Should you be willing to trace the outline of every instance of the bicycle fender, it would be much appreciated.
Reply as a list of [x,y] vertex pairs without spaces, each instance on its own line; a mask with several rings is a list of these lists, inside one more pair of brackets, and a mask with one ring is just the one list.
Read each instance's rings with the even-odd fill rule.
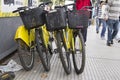
[[16,42],[18,40],[16,39],[20,39],[23,40],[29,47],[30,45],[30,43],[35,40],[35,29],[30,30],[30,36],[28,33],[28,29],[25,28],[23,24],[22,26],[19,26],[16,32],[15,37],[14,38]]

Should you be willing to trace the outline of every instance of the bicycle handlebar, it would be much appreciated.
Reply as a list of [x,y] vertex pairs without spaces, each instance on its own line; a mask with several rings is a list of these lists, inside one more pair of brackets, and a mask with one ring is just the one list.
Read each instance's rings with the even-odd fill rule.
[[[69,4],[62,6],[55,6],[55,8],[65,8],[65,10],[67,10],[67,6],[71,6],[71,5],[75,6],[75,3],[71,3],[73,4]],[[94,7],[90,6],[84,6],[79,10],[88,9],[92,9]],[[69,9],[68,8],[68,10],[69,10]]]
[[18,9],[11,12],[14,13],[21,11],[21,10],[25,10],[30,9],[29,7],[25,6],[23,7],[16,8]]
[[[20,12],[22,9],[24,11],[28,9],[29,11],[30,7],[25,6],[23,7],[16,8],[18,9],[11,12],[13,13]],[[44,6],[49,4],[53,2],[49,1],[48,2],[44,2],[39,5],[40,8],[42,5]]]

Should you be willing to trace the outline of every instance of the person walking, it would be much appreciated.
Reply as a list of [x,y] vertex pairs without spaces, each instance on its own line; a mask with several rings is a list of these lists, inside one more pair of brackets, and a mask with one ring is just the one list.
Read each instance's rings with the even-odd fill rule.
[[99,33],[99,29],[100,25],[101,24],[99,20],[99,16],[101,16],[102,12],[101,7],[103,6],[101,5],[103,1],[101,1],[98,5],[97,9],[95,10],[97,10],[96,13],[97,11],[96,15],[97,13],[96,18],[96,33]]
[[120,0],[108,0],[109,10],[108,21],[107,19],[108,31],[107,42],[107,46],[111,46],[112,43],[113,45],[113,40],[117,34],[118,32],[119,16],[120,16]]
[[98,25],[96,27],[96,32],[99,33],[99,29],[101,24],[102,24],[102,29],[100,37],[101,35],[101,39],[105,39],[106,25],[107,27],[106,22],[107,18],[108,20],[108,13],[107,9],[108,11],[106,1],[104,0],[105,1],[100,1],[99,11],[98,16]]

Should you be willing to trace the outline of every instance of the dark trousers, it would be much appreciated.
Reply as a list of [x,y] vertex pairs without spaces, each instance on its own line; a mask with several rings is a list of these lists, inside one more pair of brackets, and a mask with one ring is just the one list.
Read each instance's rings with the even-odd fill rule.
[[84,42],[88,41],[87,40],[87,27],[84,28],[83,29],[82,27],[81,32],[83,36]]

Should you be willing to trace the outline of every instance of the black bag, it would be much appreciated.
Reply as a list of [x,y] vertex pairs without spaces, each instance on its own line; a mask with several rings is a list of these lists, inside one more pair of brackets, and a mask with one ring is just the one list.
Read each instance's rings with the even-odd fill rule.
[[85,10],[76,10],[78,11],[74,11],[68,12],[68,24],[69,28],[74,29],[79,29],[84,27],[88,27],[89,17],[89,11]]
[[23,23],[27,29],[31,29],[36,28],[40,26],[44,25],[45,21],[45,15],[43,14],[44,12],[41,8],[37,7],[38,8],[35,8],[23,11],[24,12],[20,12],[20,16],[23,22]]
[[65,12],[63,8],[58,9],[53,11],[48,12],[46,15],[46,28],[49,32],[50,31],[58,30],[66,28],[67,22],[66,24],[66,19]]

